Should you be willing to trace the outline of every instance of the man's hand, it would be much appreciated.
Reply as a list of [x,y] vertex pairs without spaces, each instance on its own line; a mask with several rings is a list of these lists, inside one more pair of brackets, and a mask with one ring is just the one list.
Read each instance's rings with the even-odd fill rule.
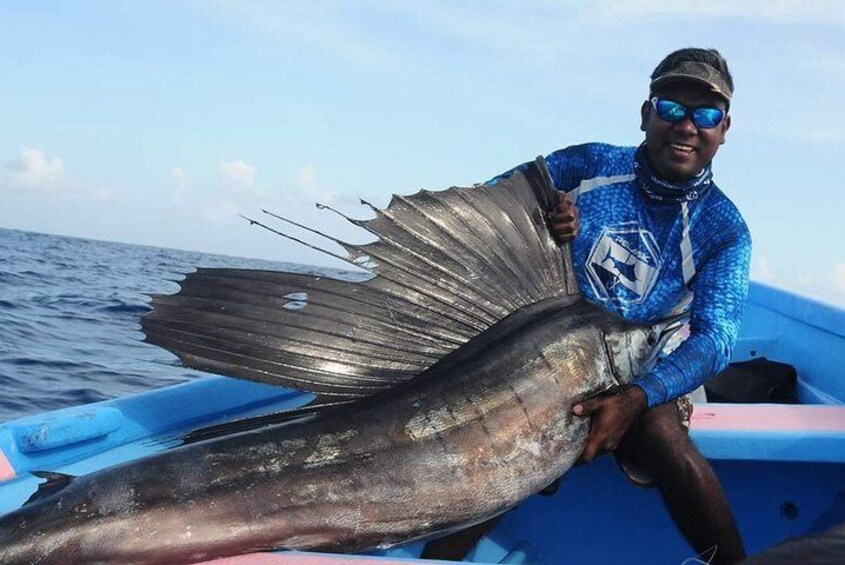
[[580,228],[580,221],[578,211],[573,202],[565,192],[558,191],[558,204],[549,216],[549,227],[551,232],[559,244],[566,243],[573,240],[578,235]]
[[638,386],[634,385],[594,397],[574,406],[573,413],[578,416],[585,417],[592,416],[592,425],[585,446],[578,464],[588,463],[597,456],[614,450],[618,445],[632,424],[647,408],[647,400],[644,391]]

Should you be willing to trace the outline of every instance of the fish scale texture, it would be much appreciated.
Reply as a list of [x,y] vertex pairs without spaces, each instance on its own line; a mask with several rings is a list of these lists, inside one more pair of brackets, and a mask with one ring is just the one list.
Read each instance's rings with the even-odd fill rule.
[[577,201],[582,230],[571,246],[578,288],[586,298],[628,319],[640,322],[654,322],[670,314],[686,310],[690,311],[690,337],[635,383],[645,390],[649,407],[669,401],[693,390],[727,365],[739,332],[747,294],[751,244],[749,231],[738,210],[719,188],[707,178],[690,197],[679,201],[650,197],[650,173],[637,166],[637,148],[591,143],[561,149],[549,155],[546,161],[556,189],[567,192]]

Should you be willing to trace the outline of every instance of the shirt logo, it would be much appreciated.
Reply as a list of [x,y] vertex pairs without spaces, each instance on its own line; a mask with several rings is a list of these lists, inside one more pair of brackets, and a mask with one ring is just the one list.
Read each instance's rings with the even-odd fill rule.
[[588,256],[586,267],[589,281],[597,297],[601,300],[623,305],[633,305],[642,303],[653,288],[662,263],[659,248],[652,233],[640,227],[637,222],[627,222],[606,228],[601,232]]

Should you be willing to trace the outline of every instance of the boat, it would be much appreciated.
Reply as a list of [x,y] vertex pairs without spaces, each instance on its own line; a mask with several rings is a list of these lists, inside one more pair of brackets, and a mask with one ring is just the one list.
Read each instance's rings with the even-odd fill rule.
[[[764,358],[792,365],[797,369],[797,403],[695,403],[690,436],[713,465],[727,493],[749,553],[757,553],[788,538],[822,532],[845,520],[845,310],[758,283],[752,283],[743,327],[731,361],[738,362]],[[185,383],[126,397],[22,418],[0,425],[0,514],[19,508],[43,481],[31,472],[49,471],[81,475],[178,445],[180,435],[200,427],[291,408],[308,402],[313,396],[284,388],[210,375]],[[706,556],[696,556],[677,531],[655,490],[633,487],[608,456],[569,471],[553,496],[533,496],[507,514],[465,559],[475,563],[706,563]],[[423,544],[419,542],[364,556],[347,556],[294,552],[252,554],[213,561],[217,565],[381,565],[424,562],[418,558]]]

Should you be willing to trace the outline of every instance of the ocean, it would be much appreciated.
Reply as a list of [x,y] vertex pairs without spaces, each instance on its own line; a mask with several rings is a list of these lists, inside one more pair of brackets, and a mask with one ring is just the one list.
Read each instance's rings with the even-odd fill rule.
[[175,292],[183,275],[199,266],[282,270],[339,276],[339,271],[302,265],[49,235],[0,228],[0,416],[0,422],[40,412],[128,395],[201,377],[202,373],[181,367],[174,356],[163,350],[143,342],[139,319],[148,311],[148,295]]

